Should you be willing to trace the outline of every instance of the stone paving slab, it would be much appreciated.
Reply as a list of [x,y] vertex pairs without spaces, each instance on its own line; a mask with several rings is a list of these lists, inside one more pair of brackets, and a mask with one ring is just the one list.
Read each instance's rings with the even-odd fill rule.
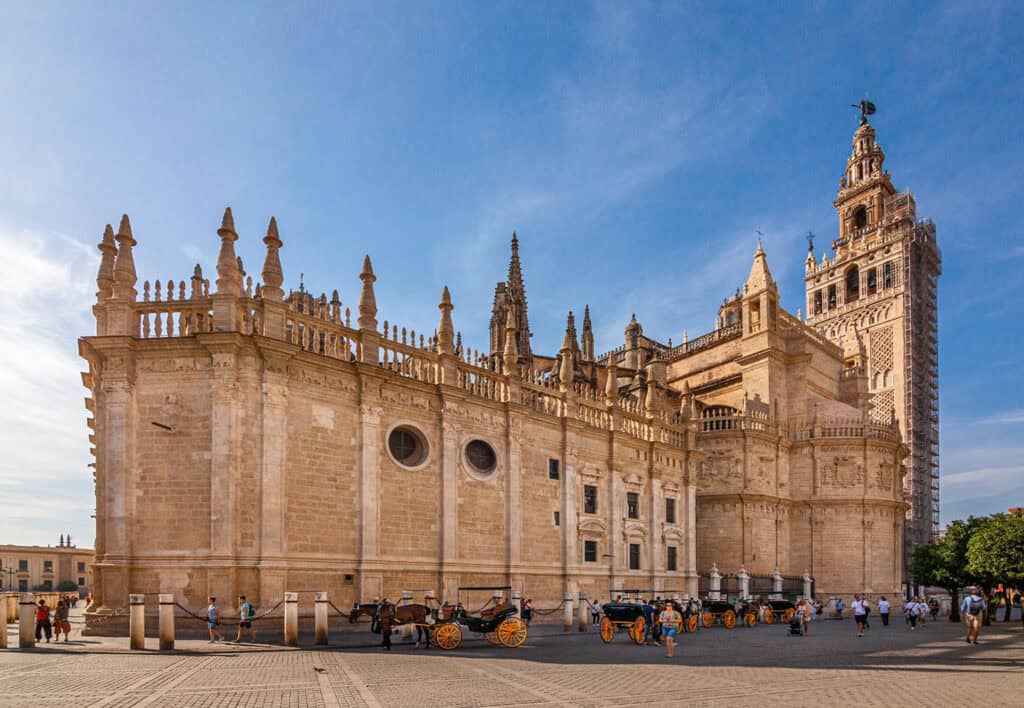
[[[418,649],[398,641],[391,653],[379,649],[377,636],[347,632],[332,638],[333,646],[293,648],[268,643],[242,644],[179,640],[176,652],[158,653],[155,638],[140,652],[129,651],[127,639],[72,636],[71,643],[42,644],[34,650],[0,649],[0,706],[188,707],[209,708],[321,708],[401,706],[697,706],[705,707],[804,706],[1018,706],[1024,691],[1024,629],[1019,622],[984,627],[981,646],[965,645],[962,626],[943,620],[912,632],[898,619],[886,628],[877,623],[859,640],[850,621],[814,622],[809,637],[789,637],[783,625],[731,630],[717,627],[682,637],[676,658],[668,660],[660,647],[636,647],[623,636],[605,646],[595,632],[562,634],[556,627],[533,628],[525,646],[515,650],[493,647],[472,635],[454,652]],[[8,627],[12,647],[17,645],[16,626]]]

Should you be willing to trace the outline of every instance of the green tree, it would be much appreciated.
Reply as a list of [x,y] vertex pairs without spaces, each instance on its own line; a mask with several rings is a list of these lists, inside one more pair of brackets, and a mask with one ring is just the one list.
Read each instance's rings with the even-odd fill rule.
[[968,571],[967,551],[971,537],[987,519],[971,517],[966,521],[955,521],[950,524],[941,540],[919,546],[913,551],[911,570],[916,583],[924,585],[934,585],[946,589],[952,596],[950,621],[960,622],[959,608],[960,600],[959,595],[961,588],[979,581],[977,577]]
[[65,580],[60,582],[57,586],[56,590],[60,592],[74,592],[78,590],[78,585],[73,581],[69,580]]
[[1012,608],[1010,601],[1010,588],[1019,588],[1024,580],[1024,515],[999,513],[989,517],[984,525],[977,529],[969,540],[967,555],[967,568],[970,573],[988,579],[992,586],[1000,582],[1004,589],[1003,598],[1006,608],[1005,620],[1009,621]]

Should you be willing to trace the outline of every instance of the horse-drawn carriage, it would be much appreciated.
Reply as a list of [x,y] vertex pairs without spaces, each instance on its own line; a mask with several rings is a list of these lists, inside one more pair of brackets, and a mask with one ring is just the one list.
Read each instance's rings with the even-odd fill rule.
[[603,642],[607,644],[613,642],[616,631],[624,628],[630,639],[639,645],[643,643],[645,638],[646,622],[644,617],[642,603],[619,601],[606,603],[603,607],[603,615],[600,622],[600,635]]
[[[425,642],[427,646],[433,645],[445,650],[453,650],[461,646],[463,639],[463,626],[469,631],[482,634],[491,644],[517,648],[525,642],[527,635],[527,625],[516,616],[518,610],[514,605],[500,601],[494,602],[495,596],[490,600],[474,614],[468,613],[457,596],[455,604],[445,603],[438,607],[415,603],[397,605],[386,600],[376,603],[367,603],[355,606],[349,616],[349,621],[354,624],[360,615],[368,615],[371,619],[371,631],[382,633],[382,644],[387,650],[391,647],[390,635],[392,627],[401,626],[415,627],[418,647]],[[481,588],[459,587],[459,592],[478,590],[511,590],[507,587]]]
[[781,617],[782,621],[788,623],[796,613],[796,607],[795,603],[789,600],[769,600],[762,603],[763,613],[763,620],[765,624],[773,624],[777,619]]
[[736,626],[737,622],[737,609],[729,602],[725,600],[706,599],[701,603],[700,620],[703,627],[708,628],[712,627],[717,621],[730,630]]

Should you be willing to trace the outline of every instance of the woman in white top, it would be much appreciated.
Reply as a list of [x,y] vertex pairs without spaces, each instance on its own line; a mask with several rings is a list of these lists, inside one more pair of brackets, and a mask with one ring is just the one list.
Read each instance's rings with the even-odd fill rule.
[[883,626],[888,626],[890,609],[890,604],[886,597],[882,596],[878,603],[879,612],[882,620]]
[[863,637],[864,626],[866,621],[866,610],[865,605],[859,594],[855,594],[852,605],[858,633],[857,637]]

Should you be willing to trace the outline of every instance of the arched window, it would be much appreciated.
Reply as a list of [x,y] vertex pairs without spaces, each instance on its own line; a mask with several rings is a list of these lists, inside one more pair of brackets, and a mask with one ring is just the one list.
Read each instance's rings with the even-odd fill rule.
[[849,303],[857,300],[859,296],[859,267],[855,265],[847,270],[845,278],[845,302]]
[[867,224],[867,214],[866,207],[860,206],[855,209],[854,214],[854,228],[859,229],[865,227]]

